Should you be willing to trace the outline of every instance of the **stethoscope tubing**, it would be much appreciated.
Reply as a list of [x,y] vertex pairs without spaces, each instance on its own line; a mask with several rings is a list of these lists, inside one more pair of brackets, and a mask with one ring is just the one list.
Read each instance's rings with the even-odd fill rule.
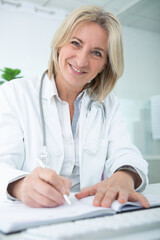
[[44,78],[47,72],[47,69],[42,75],[40,82],[39,95],[39,104],[40,116],[42,127],[42,135],[43,145],[41,155],[41,160],[47,164],[47,151],[46,136],[46,131],[44,118],[44,114],[42,102],[42,93]]
[[[42,133],[43,145],[41,155],[41,159],[46,165],[47,163],[47,152],[46,135],[46,130],[45,125],[44,114],[42,102],[42,94],[43,84],[45,76],[46,75],[48,70],[46,70],[42,75],[40,82],[39,95],[39,105],[40,115],[42,127]],[[104,128],[104,124],[106,117],[106,111],[104,103],[101,102],[96,104],[98,106],[102,109],[103,119],[103,125],[102,136],[103,138]],[[89,104],[88,105],[88,109],[86,117],[88,116],[88,114],[91,110],[92,105],[95,104],[96,101],[94,100],[90,100]]]

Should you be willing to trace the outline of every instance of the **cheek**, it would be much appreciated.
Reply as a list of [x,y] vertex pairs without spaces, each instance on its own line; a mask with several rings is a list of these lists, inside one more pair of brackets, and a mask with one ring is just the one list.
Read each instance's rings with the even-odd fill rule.
[[103,71],[105,64],[101,64],[97,63],[98,64],[94,64],[93,67],[92,65],[93,71],[96,75]]
[[59,53],[59,63],[63,64],[64,65],[68,59],[70,59],[72,57],[71,50],[70,52],[69,48],[65,48],[61,49],[61,51]]

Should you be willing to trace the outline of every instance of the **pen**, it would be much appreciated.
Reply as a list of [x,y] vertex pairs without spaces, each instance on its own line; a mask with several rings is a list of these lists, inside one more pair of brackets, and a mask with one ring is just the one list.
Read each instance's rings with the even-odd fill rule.
[[[38,164],[43,168],[45,168],[45,166],[43,162],[41,162],[43,161],[38,158],[36,158]],[[66,201],[70,206],[71,204],[71,203],[67,195],[68,194],[63,194],[63,196]]]

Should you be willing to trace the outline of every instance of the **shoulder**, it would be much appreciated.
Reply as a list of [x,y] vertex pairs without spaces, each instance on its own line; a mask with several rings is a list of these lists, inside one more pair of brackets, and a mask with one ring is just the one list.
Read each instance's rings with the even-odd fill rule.
[[40,77],[39,76],[35,76],[35,77],[24,78],[14,79],[8,82],[5,82],[0,88],[1,91],[14,90],[23,89],[25,92],[25,90],[34,88],[35,89],[39,84]]
[[107,106],[114,107],[118,105],[119,105],[119,100],[117,96],[113,93],[111,93],[108,95],[107,96],[103,101],[103,103]]
[[113,115],[114,116],[118,111],[119,113],[120,107],[120,105],[118,97],[115,94],[111,93],[103,100],[103,103],[105,107],[106,113],[109,118],[110,115],[111,119]]
[[[117,96],[113,93],[108,94],[105,98],[104,98],[102,102],[108,110],[109,107],[110,108],[115,108],[119,107],[119,100]],[[92,97],[91,98],[88,92],[86,92],[84,99],[84,103],[85,101],[88,105],[90,103],[88,102],[94,101]],[[98,103],[99,103],[97,99],[96,101]]]
[[106,108],[110,108],[114,109],[119,107],[120,104],[119,99],[114,93],[111,93],[108,95],[107,96],[103,101],[103,102],[106,107]]
[[21,78],[12,80],[9,82],[4,83],[0,88],[0,95],[2,96],[11,97],[9,98],[21,96],[23,97],[29,94],[36,94],[37,91],[39,87],[40,77],[38,76],[34,76],[36,77],[25,78]]
[[106,96],[106,97],[102,102],[98,102],[97,100],[94,101],[93,98],[90,97],[89,94],[86,94],[84,100],[84,106],[88,111],[89,106],[94,102],[97,103],[99,105],[103,105],[103,109],[104,108],[107,115],[108,116],[112,117],[118,110],[119,112],[119,106],[120,106],[118,97],[112,93],[111,93]]
[[32,103],[35,102],[36,99],[38,99],[38,92],[40,79],[37,75],[36,77],[27,78],[23,78],[12,80],[9,82],[4,83],[0,88],[0,107],[4,112],[8,111],[12,111],[16,109],[26,109],[26,105],[32,102]]

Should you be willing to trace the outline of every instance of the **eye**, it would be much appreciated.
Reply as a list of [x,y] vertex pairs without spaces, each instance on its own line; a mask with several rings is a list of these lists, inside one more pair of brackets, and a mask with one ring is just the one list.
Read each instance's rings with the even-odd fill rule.
[[92,54],[99,57],[103,57],[102,56],[101,52],[97,51],[92,51]]
[[71,44],[77,47],[81,46],[80,45],[77,41],[73,40],[75,41],[71,41]]

